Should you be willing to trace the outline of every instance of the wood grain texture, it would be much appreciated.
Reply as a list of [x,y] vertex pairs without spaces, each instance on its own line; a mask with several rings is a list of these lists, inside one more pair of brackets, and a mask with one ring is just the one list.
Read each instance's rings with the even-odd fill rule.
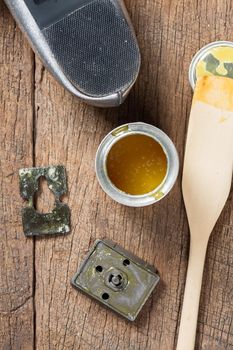
[[[133,121],[144,121],[158,126],[168,134],[177,146],[182,164],[186,132],[192,95],[187,76],[188,68],[193,54],[203,45],[214,40],[231,40],[233,35],[232,22],[233,10],[231,0],[212,1],[127,0],[126,4],[134,24],[142,54],[142,65],[139,78],[126,102],[120,108],[104,110],[88,106],[69,94],[54,80],[37,59],[35,63],[35,90],[30,85],[34,78],[32,70],[25,78],[24,86],[19,86],[18,61],[12,62],[9,76],[5,73],[5,81],[13,82],[14,89],[24,100],[24,113],[19,124],[22,133],[18,136],[18,144],[11,140],[14,127],[0,123],[11,142],[11,148],[2,147],[9,158],[11,167],[15,169],[30,163],[33,148],[35,165],[63,164],[67,167],[69,191],[67,201],[72,211],[72,231],[68,236],[35,240],[35,299],[35,348],[45,350],[49,349],[86,350],[98,349],[109,350],[175,350],[187,264],[189,240],[187,221],[181,194],[180,176],[171,193],[158,204],[145,208],[128,208],[115,203],[104,194],[97,182],[94,171],[94,160],[97,147],[104,136],[113,128],[123,123]],[[158,267],[162,281],[142,311],[136,322],[129,323],[73,289],[70,285],[70,279],[85,256],[95,239],[105,237],[112,239],[137,255]],[[231,195],[211,237],[206,261],[198,324],[196,350],[233,350],[233,329],[232,322],[233,306],[232,279],[233,275],[232,230],[233,220]],[[18,60],[25,62],[24,67],[31,67],[31,55],[25,42],[13,41],[15,27],[5,9],[0,21],[7,21],[9,28],[0,33],[1,48],[8,30],[8,44],[3,44],[8,55],[12,55],[18,44]],[[18,233],[17,248],[24,247],[24,254],[28,254],[27,268],[19,258],[14,262],[18,272],[28,270],[27,285],[31,293],[33,269],[32,260],[32,242],[25,242],[19,222],[12,221],[7,227],[9,237],[14,237],[16,228]],[[21,203],[19,199],[9,202],[10,192],[4,199],[11,209],[4,207],[4,212],[18,217]],[[10,89],[4,99],[13,108],[17,109],[17,100]],[[4,339],[14,339],[15,329],[8,324],[2,334]],[[9,272],[13,282],[17,281],[16,272],[4,261],[0,267]],[[34,145],[31,133],[31,105],[34,111]],[[27,315],[31,329],[32,325],[32,307],[30,298]],[[40,202],[40,206],[48,206],[48,196],[46,191]],[[21,145],[25,146],[22,160],[17,160],[15,156],[20,150]],[[11,185],[18,197],[18,185],[16,179]],[[14,294],[7,294],[5,305],[10,304]],[[19,319],[12,313],[11,322],[16,325]],[[14,117],[6,119],[8,123],[14,123]],[[33,345],[33,341],[28,335],[28,344]],[[2,176],[2,182],[6,187],[6,179]],[[9,249],[9,260],[14,258]],[[18,296],[20,288],[16,283]],[[5,91],[3,85],[0,92]]]
[[0,317],[0,349],[6,350],[11,349],[32,349],[34,336],[33,317],[33,240],[25,240],[22,230],[20,212],[22,205],[22,201],[19,194],[18,173],[19,168],[32,165],[32,154],[33,150],[32,135],[32,121],[33,111],[32,107],[34,59],[31,50],[1,0],[0,5],[0,123],[1,127],[0,138],[0,199],[1,203],[0,216]]

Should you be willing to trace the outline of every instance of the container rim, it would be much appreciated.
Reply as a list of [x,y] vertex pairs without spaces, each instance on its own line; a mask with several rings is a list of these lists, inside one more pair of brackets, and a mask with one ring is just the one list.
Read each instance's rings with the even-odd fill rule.
[[[161,130],[152,125],[141,122],[135,122],[122,125],[116,128],[106,135],[100,144],[97,150],[95,163],[95,167],[97,178],[102,188],[111,198],[119,203],[129,206],[138,207],[150,205],[162,199],[170,191],[174,184],[178,175],[179,167],[179,161],[176,149],[170,138]],[[162,183],[150,192],[142,195],[130,195],[118,189],[108,177],[106,166],[106,162],[108,154],[113,145],[121,139],[132,134],[142,134],[150,137],[160,144],[167,158],[167,171]]]

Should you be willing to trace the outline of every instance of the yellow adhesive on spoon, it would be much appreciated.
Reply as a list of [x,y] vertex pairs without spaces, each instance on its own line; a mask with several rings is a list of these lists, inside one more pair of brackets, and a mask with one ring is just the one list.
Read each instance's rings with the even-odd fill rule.
[[200,101],[208,104],[220,109],[224,110],[233,111],[233,79],[224,77],[212,76],[203,76],[197,80],[193,98],[193,103]]
[[159,186],[165,178],[167,170],[167,158],[161,145],[157,141],[150,137],[142,134],[134,134],[122,138],[113,145],[108,154],[106,163],[107,173],[110,180],[119,190],[131,195],[142,195],[151,192]]

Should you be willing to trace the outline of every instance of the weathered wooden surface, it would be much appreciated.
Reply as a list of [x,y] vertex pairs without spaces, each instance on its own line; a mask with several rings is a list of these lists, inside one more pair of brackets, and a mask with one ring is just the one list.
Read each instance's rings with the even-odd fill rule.
[[[171,137],[177,146],[182,164],[186,131],[191,100],[191,91],[187,77],[188,66],[193,55],[199,47],[213,40],[231,40],[233,36],[232,22],[233,12],[231,1],[209,1],[127,0],[126,4],[132,17],[142,52],[142,66],[139,78],[125,104],[117,109],[104,110],[87,106],[66,92],[44,69],[37,58],[33,63],[33,55],[4,5],[0,1],[0,60],[1,77],[0,86],[1,116],[1,245],[0,266],[1,276],[0,299],[0,349],[59,349],[148,350],[168,350],[175,349],[186,272],[188,251],[188,227],[181,194],[180,177],[172,192],[159,204],[145,208],[128,208],[115,203],[104,194],[97,183],[94,171],[94,158],[98,144],[108,131],[118,125],[128,121],[143,121],[152,123],[161,128]],[[108,237],[159,268],[162,281],[135,323],[129,323],[70,287],[70,279],[85,256],[94,239]],[[232,194],[211,236],[205,269],[198,324],[196,350],[233,350],[233,296],[232,281],[233,275]],[[25,240],[20,221],[20,208],[22,204],[18,193],[17,170],[21,167],[32,165],[39,166],[58,163],[65,164],[68,172],[69,195],[64,200],[68,202],[72,211],[72,231],[68,236],[46,239]],[[39,200],[39,207],[48,206],[48,190]]]
[[26,41],[18,29],[1,0],[0,5],[0,129],[0,174],[0,248],[0,345],[0,349],[32,349],[34,340],[33,311],[33,268],[34,264],[33,253],[33,241],[25,239],[22,233],[20,214],[22,203],[18,189],[18,169],[24,166],[33,166],[33,144],[32,140],[33,122],[33,98],[34,62],[33,55]]

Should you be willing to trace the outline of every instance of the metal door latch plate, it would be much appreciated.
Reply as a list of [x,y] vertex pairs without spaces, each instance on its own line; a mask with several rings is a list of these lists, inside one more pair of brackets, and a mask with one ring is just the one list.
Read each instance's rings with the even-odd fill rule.
[[97,240],[83,263],[71,281],[72,285],[105,305],[126,318],[131,321],[135,320],[138,314],[159,281],[159,277],[154,268],[125,250],[110,240]]
[[[28,206],[22,209],[22,219],[24,232],[26,236],[46,235],[57,234],[64,234],[70,232],[70,210],[68,206],[60,201],[60,197],[67,192],[67,184],[65,168],[59,165],[60,166],[53,166],[37,168],[27,168],[19,170],[20,193],[22,197],[28,201]],[[43,176],[47,180],[49,189],[53,192],[55,199],[54,208],[51,213],[45,213],[45,214],[37,212],[34,205],[34,196],[38,189],[39,186],[38,179]]]

